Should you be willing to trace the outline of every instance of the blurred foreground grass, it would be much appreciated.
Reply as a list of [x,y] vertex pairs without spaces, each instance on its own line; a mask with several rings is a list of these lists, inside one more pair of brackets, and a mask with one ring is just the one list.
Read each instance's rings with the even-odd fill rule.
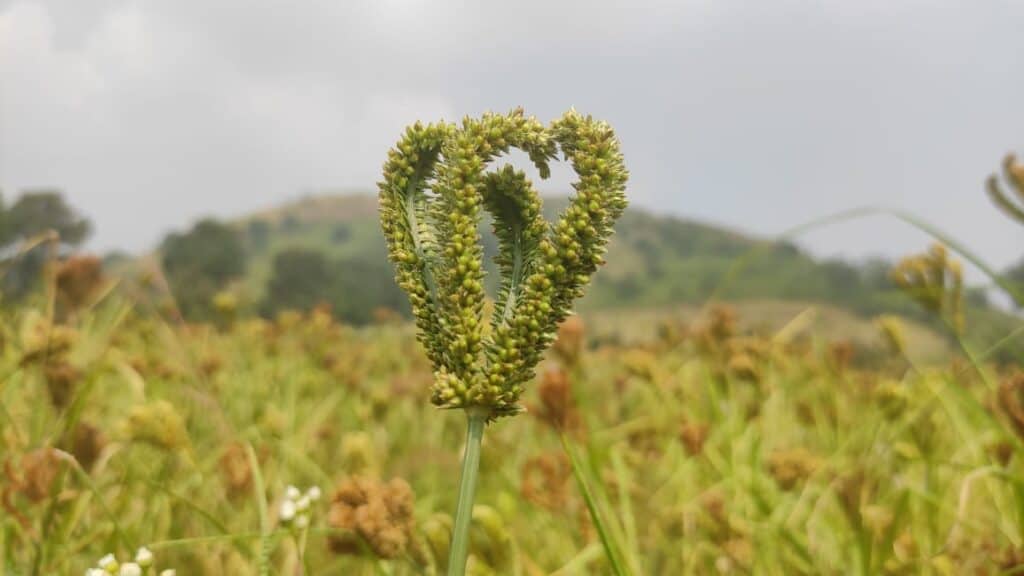
[[[957,359],[945,366],[916,366],[898,320],[880,321],[874,345],[810,338],[798,309],[781,327],[746,327],[728,307],[647,324],[648,337],[617,342],[591,337],[578,319],[570,319],[528,398],[530,417],[499,421],[486,434],[470,570],[477,574],[603,574],[611,569],[559,438],[563,433],[587,478],[625,570],[637,574],[1009,574],[1024,570],[1024,375]],[[51,305],[7,310],[0,321],[0,506],[0,574],[81,574],[107,552],[126,559],[141,545],[153,550],[159,568],[175,568],[179,574],[442,574],[465,422],[459,413],[438,412],[427,402],[431,373],[409,326],[387,321],[359,330],[338,325],[326,312],[287,313],[272,321],[225,318],[219,326],[173,324],[112,297],[83,312],[65,313]],[[322,488],[325,497],[311,506],[309,530],[302,534],[280,523],[279,511],[288,485]]]

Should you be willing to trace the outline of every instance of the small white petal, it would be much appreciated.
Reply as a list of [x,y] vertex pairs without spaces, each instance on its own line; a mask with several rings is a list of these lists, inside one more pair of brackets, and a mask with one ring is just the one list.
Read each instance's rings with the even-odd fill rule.
[[306,528],[309,524],[309,517],[306,515],[300,515],[295,518],[294,526],[300,529]]
[[310,501],[308,497],[304,496],[296,501],[295,506],[297,511],[302,512],[309,510],[310,506]]
[[135,556],[135,562],[144,568],[151,566],[154,560],[154,555],[147,547],[143,547],[138,549]]
[[285,488],[285,497],[290,500],[297,500],[301,496],[301,492],[294,486],[290,485]]
[[107,572],[101,569],[97,568],[91,568],[86,570],[85,576],[107,576]]
[[120,569],[119,576],[143,576],[142,568],[138,564],[129,562],[121,565]]
[[295,517],[296,511],[296,506],[294,502],[290,500],[284,500],[281,504],[279,512],[279,518],[284,522],[290,522]]
[[314,502],[318,501],[322,495],[320,488],[316,486],[312,486],[308,491],[306,496],[310,500]]
[[97,565],[99,568],[108,572],[112,572],[117,570],[119,566],[118,562],[113,554],[107,554],[100,559]]

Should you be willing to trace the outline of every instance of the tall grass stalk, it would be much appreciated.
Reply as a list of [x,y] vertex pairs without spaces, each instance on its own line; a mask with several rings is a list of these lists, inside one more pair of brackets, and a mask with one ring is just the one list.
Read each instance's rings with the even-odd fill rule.
[[473,506],[478,480],[482,437],[488,414],[486,410],[478,407],[471,407],[466,410],[467,420],[467,440],[465,450],[449,558],[449,576],[463,576],[465,572],[469,547],[469,536]]
[[266,494],[259,462],[254,449],[251,444],[247,443],[245,449],[247,457],[253,476],[253,490],[258,512],[260,529],[260,537],[257,566],[260,576],[267,576],[270,572],[270,555],[273,546],[272,539],[272,532],[266,500]]

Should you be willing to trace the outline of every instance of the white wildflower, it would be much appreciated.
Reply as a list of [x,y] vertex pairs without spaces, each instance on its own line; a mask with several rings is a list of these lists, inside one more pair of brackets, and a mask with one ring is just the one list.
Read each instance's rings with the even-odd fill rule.
[[295,502],[289,499],[285,499],[281,504],[279,512],[279,517],[282,522],[289,522],[293,520],[296,514],[296,507]]
[[118,571],[119,564],[113,554],[108,554],[99,559],[97,566],[108,573],[112,574]]
[[135,562],[143,568],[147,568],[153,565],[154,557],[153,553],[147,547],[142,547],[137,550],[135,557]]
[[143,572],[140,565],[132,562],[128,562],[120,566],[119,576],[142,576]]

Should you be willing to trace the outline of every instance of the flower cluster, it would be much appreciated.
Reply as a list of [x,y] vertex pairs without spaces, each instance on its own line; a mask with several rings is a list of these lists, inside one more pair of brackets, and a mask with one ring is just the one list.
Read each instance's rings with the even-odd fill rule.
[[[112,553],[104,556],[97,562],[97,566],[86,570],[85,576],[107,576],[111,575],[126,576],[140,576],[153,573],[154,567],[154,554],[148,549],[144,547],[138,549],[132,561],[120,563]],[[159,573],[159,576],[176,576],[176,571],[172,569],[165,569]]]
[[189,446],[190,440],[184,418],[178,412],[174,405],[165,400],[158,400],[135,406],[129,411],[127,418],[122,424],[122,431],[124,436],[135,442],[145,443],[170,452],[181,450]]
[[[442,408],[482,408],[492,417],[517,413],[523,384],[530,380],[544,350],[552,343],[556,329],[599,266],[615,222],[626,207],[624,191],[627,175],[617,139],[609,125],[571,110],[547,127],[518,109],[506,115],[487,114],[478,119],[465,118],[460,125],[445,123],[412,126],[388,156],[379,188],[381,224],[400,286],[408,293],[423,345],[436,371],[432,402]],[[540,198],[525,174],[510,167],[486,173],[487,165],[513,147],[525,151],[544,179],[550,174],[549,163],[560,151],[578,175],[574,196],[555,224],[542,218]],[[483,320],[484,299],[482,250],[478,231],[483,209],[490,214],[500,250],[496,260],[501,276],[500,288],[490,323]]]
[[285,496],[279,508],[278,516],[282,524],[290,526],[300,530],[307,528],[309,524],[312,503],[317,502],[321,497],[321,489],[315,486],[309,488],[304,494],[294,486],[288,486],[285,491]]
[[958,332],[962,332],[964,327],[963,298],[963,272],[960,262],[950,257],[946,247],[940,244],[934,244],[927,253],[905,258],[898,263],[891,273],[893,281],[910,296],[928,311],[939,314]]
[[990,176],[987,182],[987,190],[994,203],[1008,215],[1024,225],[1024,164],[1019,163],[1012,154],[1005,157],[1003,164],[1004,179],[1016,196],[1016,202],[1012,199],[1010,194],[1004,191],[1000,185],[998,177],[994,175]]
[[329,542],[332,551],[339,554],[359,554],[366,545],[379,558],[396,558],[407,552],[417,555],[414,544],[414,495],[412,489],[404,479],[396,478],[386,482],[364,477],[354,476],[343,480],[337,487],[332,495],[327,522],[330,527],[341,532],[331,536]]
[[84,256],[72,256],[58,264],[55,276],[57,301],[65,313],[78,310],[88,305],[101,290],[105,282],[101,258],[90,255]]

